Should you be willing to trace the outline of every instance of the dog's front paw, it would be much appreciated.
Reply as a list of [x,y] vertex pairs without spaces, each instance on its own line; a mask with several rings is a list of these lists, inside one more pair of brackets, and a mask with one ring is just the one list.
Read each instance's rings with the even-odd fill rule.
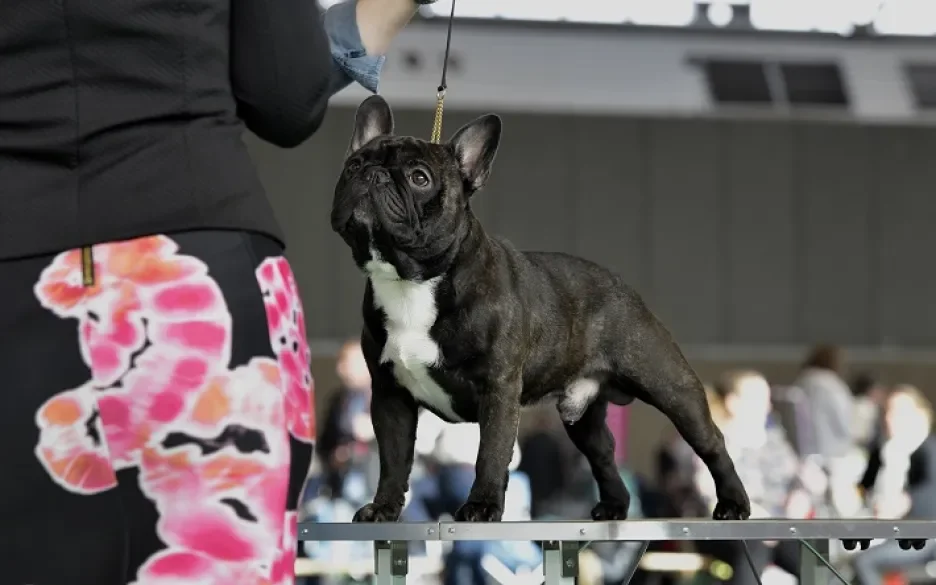
[[382,505],[374,503],[369,503],[358,510],[352,518],[352,522],[367,523],[390,522],[396,522],[399,518],[401,514],[401,509],[395,506],[389,505]]
[[503,513],[503,507],[499,504],[480,501],[473,502],[469,501],[462,505],[456,512],[454,516],[455,521],[460,522],[497,522],[501,520]]
[[591,510],[591,516],[594,521],[609,521],[624,520],[627,518],[629,503],[609,501],[607,502],[600,502]]
[[745,520],[749,518],[751,514],[751,508],[749,499],[747,494],[743,487],[735,489],[726,490],[718,496],[718,501],[713,513],[713,519],[718,520]]

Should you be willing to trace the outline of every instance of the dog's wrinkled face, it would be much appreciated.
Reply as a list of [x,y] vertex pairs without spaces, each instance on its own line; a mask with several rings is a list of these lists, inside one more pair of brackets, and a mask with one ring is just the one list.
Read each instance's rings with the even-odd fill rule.
[[356,264],[367,272],[382,271],[382,277],[421,281],[438,276],[447,270],[469,230],[471,215],[468,203],[472,194],[482,187],[489,176],[501,134],[501,120],[495,115],[483,116],[459,129],[448,143],[434,144],[412,137],[393,136],[393,119],[390,107],[381,96],[368,97],[358,108],[348,155],[336,186],[331,217],[332,227],[351,248]]

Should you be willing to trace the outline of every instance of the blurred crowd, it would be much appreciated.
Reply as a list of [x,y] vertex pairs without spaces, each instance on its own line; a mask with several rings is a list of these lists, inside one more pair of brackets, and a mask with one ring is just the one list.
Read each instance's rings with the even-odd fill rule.
[[[706,387],[710,409],[751,498],[754,518],[825,518],[936,519],[936,440],[932,433],[933,408],[919,389],[909,385],[883,386],[870,372],[846,379],[840,350],[833,345],[813,348],[791,386],[776,386],[755,370],[728,371]],[[358,343],[345,344],[336,365],[343,386],[333,395],[318,440],[316,465],[305,494],[304,511],[308,518],[326,522],[350,521],[356,509],[370,500],[376,488],[378,463],[369,413],[370,377]],[[748,542],[748,552],[737,541],[701,541],[693,543],[653,543],[650,550],[659,554],[691,553],[702,560],[688,578],[683,570],[641,566],[638,543],[595,543],[581,556],[579,584],[611,585],[634,575],[632,582],[665,583],[689,578],[728,585],[757,585],[752,563],[764,585],[796,582],[801,553],[796,541]],[[586,462],[566,437],[556,413],[534,412],[525,432],[514,448],[504,521],[586,519],[597,498],[596,487]],[[473,480],[479,440],[477,425],[448,425],[426,411],[419,420],[415,464],[403,520],[413,522],[439,521],[451,516],[466,497]],[[542,553],[537,542],[462,542],[441,549],[441,543],[418,544],[411,552],[410,580],[455,585],[512,584],[541,574]],[[659,447],[655,477],[638,477],[624,466],[619,470],[632,495],[630,518],[710,517],[717,496],[710,475],[682,438],[673,431]],[[859,585],[902,585],[933,580],[926,568],[936,560],[933,540],[919,550],[902,550],[891,540],[857,552],[833,550],[833,561]],[[372,555],[370,543],[305,543],[301,552],[309,559],[346,566],[344,571],[310,570],[307,583],[369,579]]]

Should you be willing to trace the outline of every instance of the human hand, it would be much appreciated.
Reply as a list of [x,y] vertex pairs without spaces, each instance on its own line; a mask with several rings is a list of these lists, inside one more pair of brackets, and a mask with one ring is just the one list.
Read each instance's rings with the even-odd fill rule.
[[361,42],[367,54],[371,56],[385,55],[393,41],[414,16],[420,6],[434,3],[437,0],[357,0],[355,8],[356,21]]
[[358,441],[365,443],[369,442],[375,438],[372,420],[370,415],[366,413],[362,413],[354,416],[351,422],[351,432],[353,437]]
[[800,519],[807,518],[812,511],[813,507],[812,498],[808,492],[804,490],[794,490],[789,497],[785,509],[787,517],[791,518]]
[[875,517],[882,519],[897,519],[902,518],[909,512],[912,502],[909,496],[906,492],[902,492],[883,499],[876,504],[875,509]]
[[339,445],[331,455],[329,459],[330,463],[333,468],[342,468],[350,460],[351,450],[345,445]]
[[805,489],[814,495],[824,494],[828,488],[828,476],[815,460],[810,458],[805,460],[800,467],[798,476]]
[[775,516],[763,507],[756,503],[752,502],[751,505],[751,519],[769,519]]

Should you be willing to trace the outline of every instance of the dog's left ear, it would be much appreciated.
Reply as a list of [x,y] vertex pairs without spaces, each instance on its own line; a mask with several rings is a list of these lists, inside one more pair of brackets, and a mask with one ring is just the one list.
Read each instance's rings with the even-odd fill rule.
[[454,151],[463,178],[471,193],[481,188],[485,183],[490,175],[493,163],[499,144],[502,127],[502,123],[500,117],[494,114],[487,114],[461,127],[453,136],[449,142]]
[[391,108],[385,99],[379,95],[375,94],[364,100],[357,109],[352,137],[347,155],[351,154],[378,136],[393,134],[394,122]]

